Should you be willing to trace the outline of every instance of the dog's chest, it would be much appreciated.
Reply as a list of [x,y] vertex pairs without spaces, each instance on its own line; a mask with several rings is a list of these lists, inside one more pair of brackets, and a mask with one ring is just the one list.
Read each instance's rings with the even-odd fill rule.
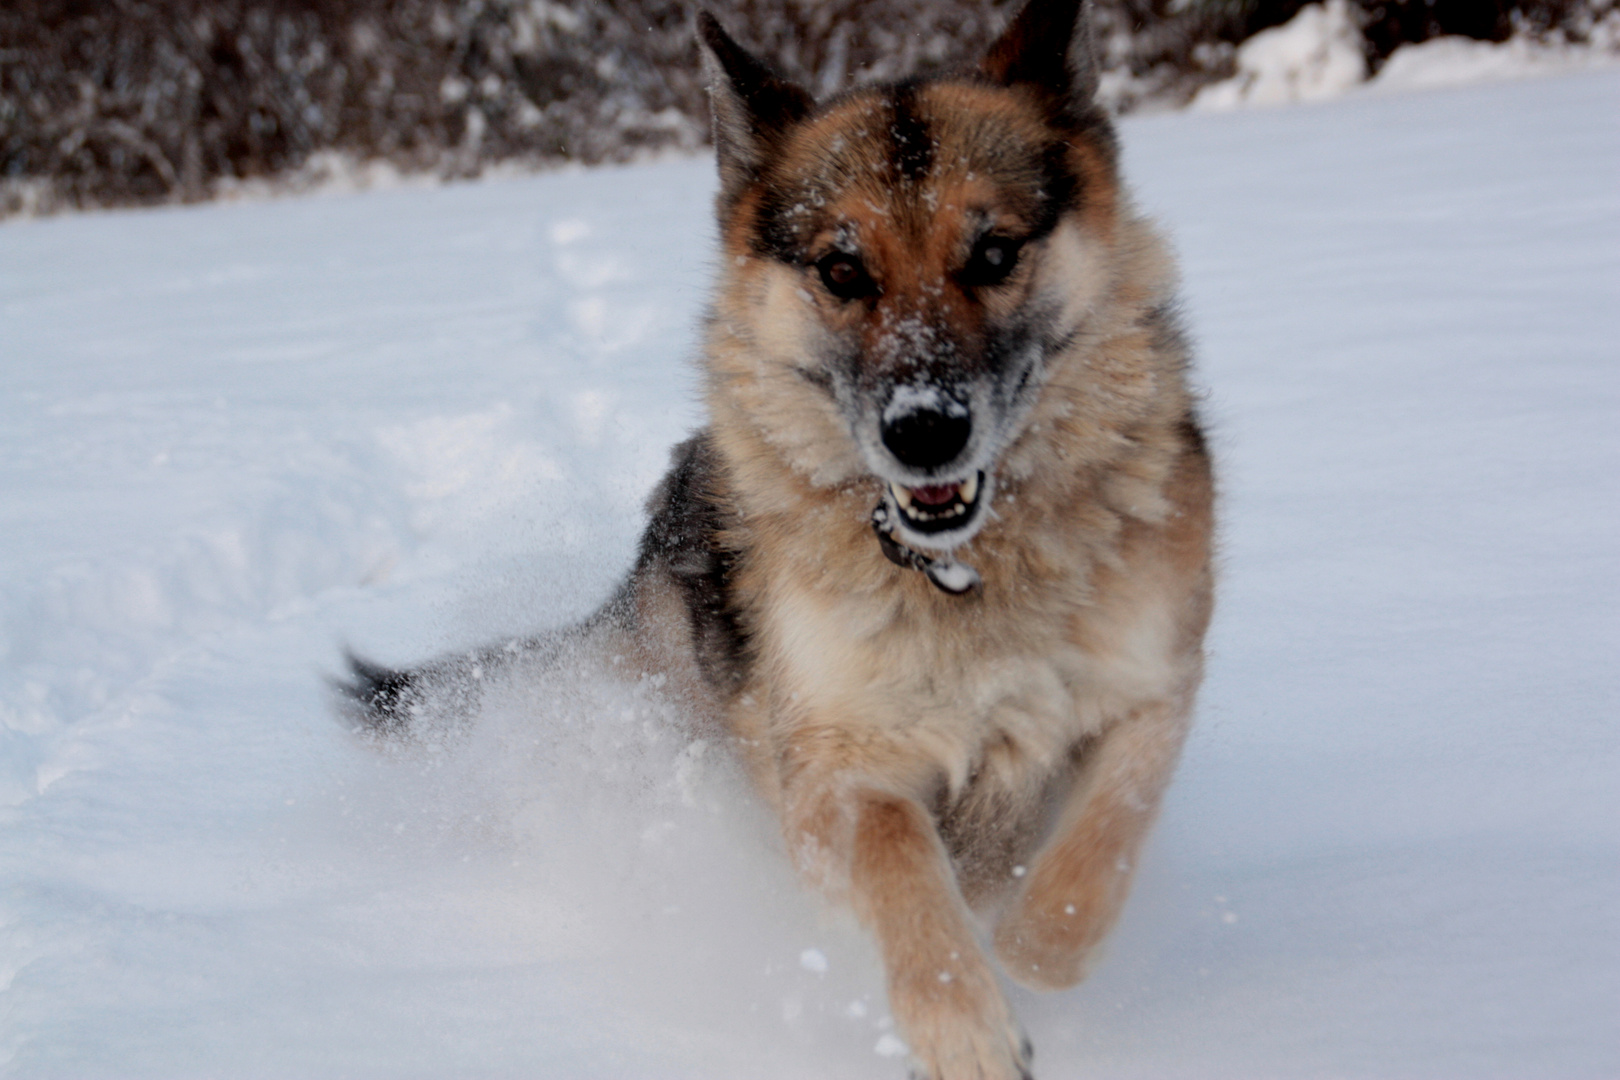
[[[873,604],[869,598],[800,594],[784,598],[769,615],[765,676],[773,685],[762,687],[777,704],[772,724],[779,740],[792,741],[808,729],[859,758],[849,766],[943,776],[952,791],[960,792],[990,765],[1015,786],[1058,769],[1079,742],[1152,688],[1163,647],[1153,634],[1111,632],[1106,640],[1121,642],[1123,649],[1083,649],[1076,628],[1086,612],[1047,607],[1020,611],[969,604],[930,617],[913,607]],[[916,779],[916,775],[895,776],[897,783]]]

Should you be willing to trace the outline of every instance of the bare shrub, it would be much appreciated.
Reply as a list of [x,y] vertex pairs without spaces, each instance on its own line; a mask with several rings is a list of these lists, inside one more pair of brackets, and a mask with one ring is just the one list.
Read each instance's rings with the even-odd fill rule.
[[[203,199],[230,182],[290,175],[322,153],[385,161],[404,171],[471,176],[493,162],[619,161],[649,150],[696,147],[707,139],[706,112],[686,5],[667,0],[7,0],[0,8],[0,214],[80,206],[134,205]],[[823,94],[858,78],[884,78],[959,61],[981,49],[1018,0],[718,0],[710,5],[737,34],[787,74]],[[1115,107],[1186,100],[1203,83],[1230,73],[1236,43],[1297,13],[1303,0],[1097,0],[1096,20],[1108,70],[1105,89]],[[1516,29],[1575,28],[1615,0],[1358,0],[1374,66],[1401,43],[1449,32],[1500,40]]]

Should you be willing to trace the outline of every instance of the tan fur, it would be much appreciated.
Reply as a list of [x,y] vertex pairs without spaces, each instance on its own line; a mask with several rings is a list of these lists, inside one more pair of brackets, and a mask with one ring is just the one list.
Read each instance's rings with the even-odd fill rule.
[[[967,900],[1000,914],[993,947],[1009,977],[1041,990],[1074,984],[1116,917],[1187,728],[1211,601],[1212,484],[1184,379],[1185,356],[1155,338],[1153,314],[1174,297],[1174,269],[1161,241],[1119,191],[1110,147],[1079,138],[1067,150],[1084,195],[1004,286],[976,300],[948,284],[977,220],[1009,232],[1027,227],[1035,210],[990,169],[1014,148],[1052,137],[1034,98],[1011,90],[951,81],[920,84],[917,102],[933,121],[935,166],[916,191],[894,183],[879,98],[858,92],[805,121],[782,141],[769,169],[830,194],[818,211],[883,272],[883,303],[877,313],[819,292],[803,269],[760,254],[754,242],[761,192],[746,190],[726,215],[717,305],[705,352],[706,400],[733,524],[725,542],[738,556],[734,589],[754,651],[747,681],[719,707],[762,792],[778,810],[795,856],[816,883],[850,903],[875,935],[887,968],[892,1007],[920,1065],[933,1079],[1020,1077],[1021,1038],[969,918]],[[971,343],[992,320],[1052,297],[1073,338],[1063,354],[1048,358],[1042,394],[998,459],[992,520],[958,553],[982,574],[982,588],[966,596],[945,595],[920,574],[878,558],[868,518],[884,487],[863,462],[836,404],[795,370],[830,336],[853,335],[878,365],[895,318],[913,317]]]

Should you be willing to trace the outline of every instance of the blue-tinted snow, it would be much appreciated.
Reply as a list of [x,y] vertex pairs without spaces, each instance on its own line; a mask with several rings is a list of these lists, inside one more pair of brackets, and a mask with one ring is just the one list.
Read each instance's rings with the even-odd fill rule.
[[[344,641],[394,663],[578,617],[606,592],[631,559],[643,497],[698,414],[690,359],[711,256],[709,165],[687,162],[432,190],[66,218],[0,228],[0,1067],[18,1077],[900,1077],[875,963],[859,932],[801,892],[766,821],[715,752],[671,735],[656,695],[575,673],[505,707],[471,742],[430,757],[377,758],[333,723],[320,688]],[[1620,528],[1620,74],[1599,74],[1265,112],[1127,122],[1128,171],[1181,250],[1224,491],[1223,585],[1200,721],[1124,922],[1091,981],[1064,995],[1018,995],[1044,1080],[1078,1077],[1596,1077],[1620,1075],[1620,842]]]

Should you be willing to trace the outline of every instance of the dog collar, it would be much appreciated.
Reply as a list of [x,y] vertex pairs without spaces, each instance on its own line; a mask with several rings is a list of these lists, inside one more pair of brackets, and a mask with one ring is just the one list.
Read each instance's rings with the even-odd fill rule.
[[940,590],[950,595],[962,595],[980,587],[983,582],[975,568],[949,558],[934,558],[910,548],[896,539],[886,502],[880,501],[872,513],[872,526],[884,556],[895,565],[920,571]]

